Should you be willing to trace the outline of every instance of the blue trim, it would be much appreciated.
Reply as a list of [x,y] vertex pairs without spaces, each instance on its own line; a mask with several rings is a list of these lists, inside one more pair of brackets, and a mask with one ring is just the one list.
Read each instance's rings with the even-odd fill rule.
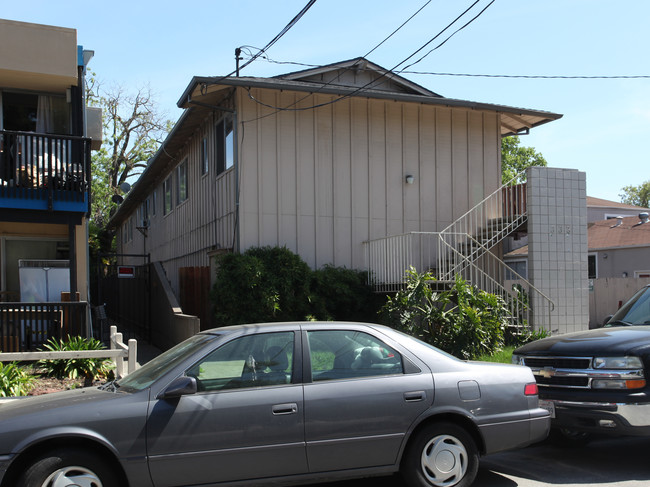
[[77,48],[78,66],[84,66],[83,51],[83,46],[79,45],[78,44]]
[[[45,199],[28,199],[9,197],[0,197],[0,208],[18,209],[31,210],[48,211],[48,201]],[[52,200],[53,207],[51,211],[74,212],[78,212],[85,213],[88,209],[88,194],[86,191],[83,201],[68,201]]]

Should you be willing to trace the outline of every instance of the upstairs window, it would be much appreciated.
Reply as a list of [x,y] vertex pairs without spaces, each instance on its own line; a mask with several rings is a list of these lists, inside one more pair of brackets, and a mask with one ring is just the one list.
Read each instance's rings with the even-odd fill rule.
[[209,166],[208,161],[207,138],[203,136],[201,143],[201,151],[200,155],[201,159],[200,163],[201,169],[201,174],[203,175],[207,174]]
[[217,174],[220,174],[234,165],[234,128],[232,115],[228,115],[216,124],[217,156]]
[[177,205],[179,205],[188,199],[188,188],[187,165],[187,158],[178,166],[177,171],[177,192],[176,190],[177,198]]
[[172,210],[172,186],[171,175],[163,183],[163,215],[169,214]]

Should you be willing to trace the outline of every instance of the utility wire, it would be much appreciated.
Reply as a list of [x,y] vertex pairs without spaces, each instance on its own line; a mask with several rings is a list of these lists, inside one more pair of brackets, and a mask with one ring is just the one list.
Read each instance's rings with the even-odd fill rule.
[[[267,107],[275,110],[276,111],[242,122],[243,123],[247,123],[271,116],[280,111],[290,110],[291,108],[312,95],[319,92],[329,85],[334,82],[335,79],[340,79],[340,75],[323,84],[317,89],[290,104],[285,107],[274,107],[270,105],[264,104],[254,98],[250,92],[250,89],[247,89],[249,98]],[[422,11],[432,0],[427,0],[421,7],[397,28],[363,56],[363,58],[366,58],[373,52],[388,40],[396,33],[400,30]],[[310,65],[299,63],[286,63],[289,64],[295,64],[308,67],[322,67],[315,65]],[[268,61],[273,62],[266,56],[261,56]],[[348,67],[343,71],[346,72],[353,68]],[[243,46],[246,47],[253,47],[251,46]]]
[[[455,31],[445,39],[445,40],[429,51],[426,54],[416,61],[410,64],[398,72],[402,72],[405,70],[422,61],[433,52],[441,47],[446,43],[454,36],[459,32],[464,29],[473,22],[485,12],[496,0],[492,0],[488,5],[483,8],[480,12],[469,21]],[[475,5],[473,3],[472,7]]]
[[523,79],[606,79],[650,79],[650,75],[566,75],[516,75],[494,74],[480,74],[458,73],[430,72],[408,71],[400,71],[405,74],[427,75],[438,76],[467,77],[498,78]]
[[[252,55],[249,60],[237,69],[224,76],[222,76],[211,82],[215,84],[235,74],[240,70],[248,66],[258,58],[271,47],[295,25],[317,0],[310,0],[297,15],[263,48],[258,50],[256,54]],[[251,46],[243,46],[238,49],[253,47]]]
[[269,42],[265,47],[260,50],[254,55],[245,63],[239,68],[240,70],[244,68],[249,65],[259,57],[267,50],[273,46],[278,40],[292,28],[313,5],[317,0],[310,0],[297,15]]
[[[250,88],[247,89],[249,98],[259,104],[268,108],[275,110],[275,112],[253,119],[242,122],[245,123],[249,122],[272,115],[280,111],[305,111],[333,104],[355,95],[363,91],[372,85],[377,83],[390,74],[396,74],[396,69],[421,51],[452,27],[455,23],[468,13],[473,7],[482,0],[475,0],[473,3],[443,29],[432,38],[402,61],[389,70],[381,74],[378,78],[371,81],[347,94],[330,101],[314,105],[307,107],[291,108],[294,104],[287,107],[279,107],[267,104],[255,98],[252,94]],[[439,47],[445,43],[457,32],[463,29],[479,17],[495,0],[492,0],[483,10],[468,22],[448,37]],[[438,48],[436,46],[432,51]],[[321,89],[329,83],[326,83]]]

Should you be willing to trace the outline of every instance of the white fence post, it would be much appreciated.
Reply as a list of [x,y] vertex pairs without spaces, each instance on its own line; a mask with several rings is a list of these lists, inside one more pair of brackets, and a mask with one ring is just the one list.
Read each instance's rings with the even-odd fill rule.
[[128,366],[127,373],[129,374],[136,370],[137,364],[137,340],[133,339],[129,339],[128,344]]

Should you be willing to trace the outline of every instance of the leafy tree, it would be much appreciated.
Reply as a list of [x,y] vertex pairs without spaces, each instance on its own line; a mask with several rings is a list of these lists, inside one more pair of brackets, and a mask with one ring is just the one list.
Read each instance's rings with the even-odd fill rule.
[[91,72],[87,83],[86,96],[89,106],[102,107],[103,125],[103,141],[101,149],[93,153],[92,162],[93,181],[92,186],[92,203],[91,220],[100,228],[105,226],[115,205],[112,198],[121,193],[120,185],[129,179],[138,176],[146,166],[148,159],[154,155],[163,139],[171,128],[172,123],[159,111],[150,87],[139,88],[135,93],[130,93],[119,87],[104,90],[94,74]]
[[622,193],[619,196],[622,203],[633,205],[645,208],[650,208],[650,180],[649,180],[637,186],[631,186],[633,185],[626,186],[621,189]]
[[525,181],[525,169],[532,166],[547,166],[547,162],[542,155],[533,148],[520,146],[520,140],[519,136],[510,136],[501,138],[502,172],[502,184],[506,184],[510,182],[517,184]]

